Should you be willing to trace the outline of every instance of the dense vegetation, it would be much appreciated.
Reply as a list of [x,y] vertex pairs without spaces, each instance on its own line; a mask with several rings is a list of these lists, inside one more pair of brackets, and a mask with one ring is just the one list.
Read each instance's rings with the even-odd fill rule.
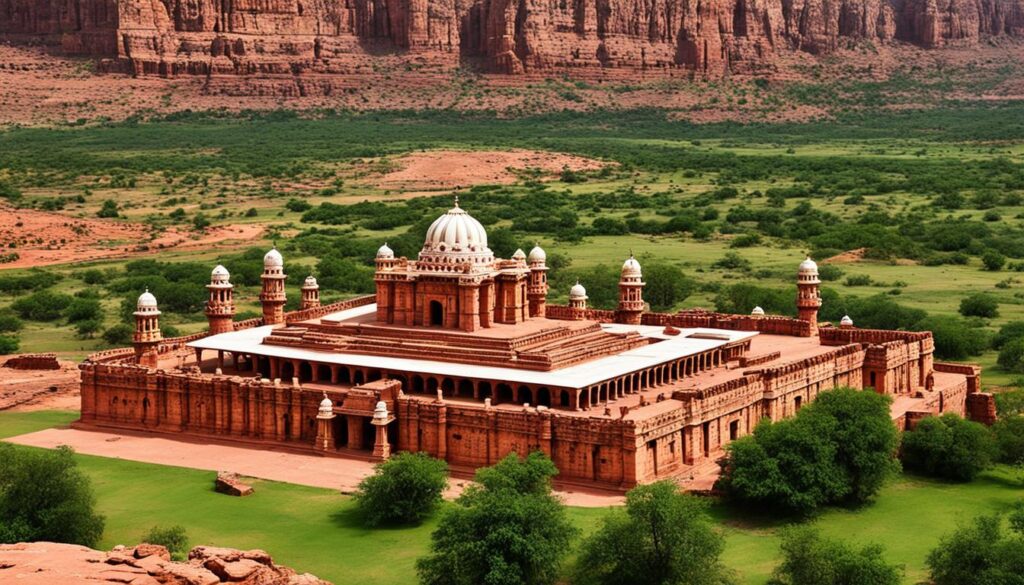
[[448,484],[447,465],[443,460],[435,459],[422,452],[415,453],[401,452],[376,465],[374,474],[361,481],[355,496],[357,507],[369,526],[393,523],[418,523],[432,514],[442,501],[442,495]]

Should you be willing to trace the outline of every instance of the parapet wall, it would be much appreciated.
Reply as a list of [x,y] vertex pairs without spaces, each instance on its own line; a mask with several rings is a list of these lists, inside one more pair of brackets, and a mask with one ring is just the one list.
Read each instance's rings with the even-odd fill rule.
[[[807,337],[812,336],[813,332],[809,322],[793,318],[778,316],[756,316],[734,315],[714,312],[701,309],[688,309],[673,313],[644,312],[641,319],[641,325],[670,326],[685,328],[695,328],[699,327],[743,331],[756,331],[767,334]],[[613,310],[587,309],[582,312],[583,319],[607,323],[618,321],[618,312]],[[547,304],[546,309],[546,316],[551,319],[570,320],[579,313],[567,306]]]
[[24,354],[10,357],[4,362],[2,367],[21,370],[56,370],[61,368],[55,353],[39,353],[37,354]]

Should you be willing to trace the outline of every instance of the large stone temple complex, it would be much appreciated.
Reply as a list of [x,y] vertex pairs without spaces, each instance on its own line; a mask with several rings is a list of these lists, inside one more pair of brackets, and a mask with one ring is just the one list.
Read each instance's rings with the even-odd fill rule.
[[726,443],[751,432],[759,420],[789,417],[823,391],[841,385],[893,396],[893,419],[902,427],[929,413],[954,412],[987,421],[995,415],[991,395],[980,393],[978,366],[934,363],[932,333],[857,329],[847,317],[838,326],[817,322],[821,301],[817,265],[808,258],[796,269],[798,319],[768,315],[754,306],[750,315],[730,315],[698,310],[663,313],[649,312],[643,300],[644,280],[640,263],[631,256],[622,266],[617,310],[591,310],[583,283],[571,287],[568,306],[549,305],[546,254],[540,247],[500,260],[489,250],[485,228],[457,204],[432,224],[417,259],[399,258],[385,243],[376,254],[376,294],[322,306],[317,281],[309,276],[301,287],[301,310],[285,312],[285,262],[276,248],[265,255],[260,318],[236,322],[229,271],[218,265],[210,275],[207,332],[174,339],[160,338],[158,301],[149,291],[139,296],[134,347],[95,353],[82,366],[82,426],[177,434],[276,449],[318,452],[329,456],[383,458],[396,451],[423,451],[448,461],[456,472],[492,464],[510,452],[543,451],[553,459],[564,482],[620,489],[670,476],[683,482],[713,468]]

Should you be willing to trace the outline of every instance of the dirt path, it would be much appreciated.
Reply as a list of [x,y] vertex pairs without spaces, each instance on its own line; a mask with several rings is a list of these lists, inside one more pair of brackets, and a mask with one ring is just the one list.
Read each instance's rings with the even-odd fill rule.
[[[46,448],[69,445],[79,453],[151,463],[214,471],[231,471],[241,475],[263,479],[338,490],[346,494],[354,491],[361,480],[373,472],[373,463],[365,461],[280,452],[261,449],[196,442],[186,442],[153,435],[120,435],[112,433],[65,428],[54,428],[7,439],[11,443]],[[557,492],[568,505],[584,507],[602,507],[621,504],[625,499],[619,495],[586,492],[573,490]],[[451,499],[459,495],[467,481],[454,478],[444,497]]]

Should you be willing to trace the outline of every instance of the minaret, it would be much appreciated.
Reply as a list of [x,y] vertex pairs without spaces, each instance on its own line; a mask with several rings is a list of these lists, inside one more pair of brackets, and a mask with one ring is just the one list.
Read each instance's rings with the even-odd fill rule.
[[642,296],[642,290],[645,284],[642,279],[642,271],[639,263],[632,254],[623,264],[619,285],[618,321],[627,324],[640,324],[645,305]]
[[158,347],[162,338],[159,326],[159,312],[156,298],[147,290],[137,299],[137,308],[134,313],[136,325],[133,337],[133,343],[135,351],[135,361],[137,365],[153,368],[158,367]]
[[233,317],[236,311],[233,301],[233,286],[230,282],[230,275],[226,268],[218,264],[211,273],[211,282],[206,287],[209,292],[209,298],[206,306],[205,313],[208,319],[210,334],[217,334],[233,331]]
[[587,308],[587,302],[588,298],[585,287],[578,282],[570,289],[569,298],[569,302],[570,316],[571,320],[584,320]]
[[377,250],[375,259],[376,269],[379,271],[388,271],[394,268],[396,261],[394,252],[386,242]]
[[320,451],[324,451],[333,450],[333,420],[335,417],[333,410],[334,404],[324,391],[323,398],[319,405],[316,419],[317,431],[314,448]]
[[302,310],[318,307],[321,305],[320,300],[319,286],[314,276],[310,275],[306,277],[301,289],[302,296],[301,307]]
[[537,244],[531,251],[528,257],[528,263],[530,271],[527,292],[530,317],[545,317],[546,311],[546,297],[549,289],[547,279],[546,252]]
[[269,325],[284,324],[284,306],[286,302],[285,283],[286,276],[283,269],[283,258],[275,247],[264,256],[264,270],[261,277],[262,287],[260,298],[263,314],[263,325]]
[[811,336],[818,335],[818,311],[822,303],[819,289],[820,283],[817,264],[809,256],[799,265],[797,286],[798,288],[797,300],[798,318],[811,324]]

